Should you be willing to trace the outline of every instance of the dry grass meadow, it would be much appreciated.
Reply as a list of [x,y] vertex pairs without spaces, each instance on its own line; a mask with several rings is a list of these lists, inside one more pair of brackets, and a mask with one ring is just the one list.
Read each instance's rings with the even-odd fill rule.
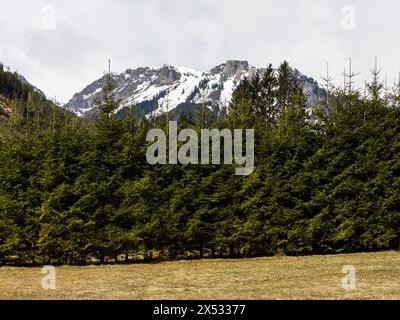
[[[53,290],[44,290],[41,285],[43,275],[40,268],[16,268],[6,267],[0,268],[0,299],[400,299],[400,252],[387,252],[321,256],[297,257],[276,257],[234,260],[211,260],[168,262],[153,264],[115,265],[76,267],[57,267],[57,288]],[[356,289],[346,290],[342,288],[341,281],[344,276],[341,269],[345,265],[353,265],[356,269]]]

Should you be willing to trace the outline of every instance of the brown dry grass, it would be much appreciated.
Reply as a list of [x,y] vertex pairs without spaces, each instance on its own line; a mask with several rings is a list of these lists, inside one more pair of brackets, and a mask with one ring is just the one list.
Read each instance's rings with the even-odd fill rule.
[[[57,267],[57,289],[48,291],[42,289],[41,282],[43,275],[40,268],[0,268],[0,299],[400,299],[400,252],[387,252],[339,255],[298,257],[276,257],[238,260],[208,260],[171,262],[152,264],[75,267]],[[353,265],[357,271],[357,288],[353,290],[344,290],[341,285],[343,265]]]

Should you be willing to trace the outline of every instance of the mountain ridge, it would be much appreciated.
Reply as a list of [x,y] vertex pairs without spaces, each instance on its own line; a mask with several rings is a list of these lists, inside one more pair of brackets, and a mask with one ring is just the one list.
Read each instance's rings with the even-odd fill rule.
[[[234,90],[245,77],[250,78],[256,74],[262,74],[265,69],[252,66],[246,60],[230,60],[212,68],[208,71],[200,71],[180,65],[164,65],[160,67],[141,67],[134,69],[127,69],[117,74],[113,74],[113,79],[116,87],[114,91],[115,98],[121,100],[121,106],[118,111],[120,112],[126,107],[133,105],[138,105],[141,114],[146,115],[153,113],[158,114],[173,110],[184,111],[195,108],[201,105],[206,105],[210,110],[218,111],[228,106]],[[105,75],[87,86],[82,90],[74,95],[63,107],[81,116],[87,116],[96,111],[94,101],[101,98],[102,90],[106,77]],[[317,81],[300,73],[297,69],[293,69],[293,74],[300,82],[307,100],[307,106],[312,107],[317,101],[326,97],[326,91],[320,87]]]

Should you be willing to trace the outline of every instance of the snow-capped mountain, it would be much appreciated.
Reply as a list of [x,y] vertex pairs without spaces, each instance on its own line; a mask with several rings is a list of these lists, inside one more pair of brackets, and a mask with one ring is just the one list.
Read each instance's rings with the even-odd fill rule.
[[[247,61],[230,60],[225,63],[217,66],[209,71],[197,71],[186,67],[174,65],[165,65],[161,67],[146,67],[134,69],[128,69],[121,73],[113,75],[115,87],[114,96],[122,101],[119,112],[125,107],[137,104],[141,114],[158,114],[172,110],[181,111],[192,110],[199,106],[204,105],[214,110],[219,110],[229,104],[234,90],[245,77],[250,78],[257,73],[263,74],[263,69],[258,69],[250,65]],[[64,107],[81,116],[89,115],[95,111],[94,100],[102,96],[102,88],[105,82],[105,75],[76,94]],[[307,98],[307,105],[311,107],[317,101],[327,96],[325,90],[320,87],[316,81],[303,75],[295,69],[294,74],[301,82],[304,93]]]

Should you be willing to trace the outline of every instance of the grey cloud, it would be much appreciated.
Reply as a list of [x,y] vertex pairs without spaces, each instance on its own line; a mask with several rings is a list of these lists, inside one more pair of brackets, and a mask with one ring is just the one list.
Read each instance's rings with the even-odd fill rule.
[[34,30],[29,30],[26,35],[27,40],[26,53],[32,60],[40,64],[56,71],[67,72],[72,69],[73,70],[78,66],[83,67],[90,62],[92,52],[100,49],[100,47],[95,41],[88,37],[83,36],[63,23],[58,25],[54,30],[42,30],[38,29]]
[[[50,95],[57,95],[64,101],[68,100],[75,92],[101,75],[106,66],[107,59],[112,57],[114,70],[167,63],[181,64],[204,70],[228,59],[245,59],[257,66],[264,66],[269,62],[276,64],[286,59],[306,74],[318,79],[325,71],[325,63],[329,62],[337,83],[341,83],[340,74],[350,55],[353,59],[354,67],[362,73],[362,79],[369,79],[369,69],[376,55],[391,80],[400,70],[399,60],[400,47],[395,38],[395,32],[400,26],[397,14],[400,8],[400,3],[396,0],[379,1],[375,0],[250,0],[245,2],[236,0],[148,0],[144,1],[134,0],[30,0],[5,0],[0,3],[0,11],[7,10],[8,15],[3,18],[0,25],[0,59],[27,76],[32,82]],[[57,10],[57,29],[44,31],[37,28],[37,21],[43,18],[42,8],[48,4]],[[353,5],[356,10],[356,30],[346,30],[342,28],[343,5]]]

